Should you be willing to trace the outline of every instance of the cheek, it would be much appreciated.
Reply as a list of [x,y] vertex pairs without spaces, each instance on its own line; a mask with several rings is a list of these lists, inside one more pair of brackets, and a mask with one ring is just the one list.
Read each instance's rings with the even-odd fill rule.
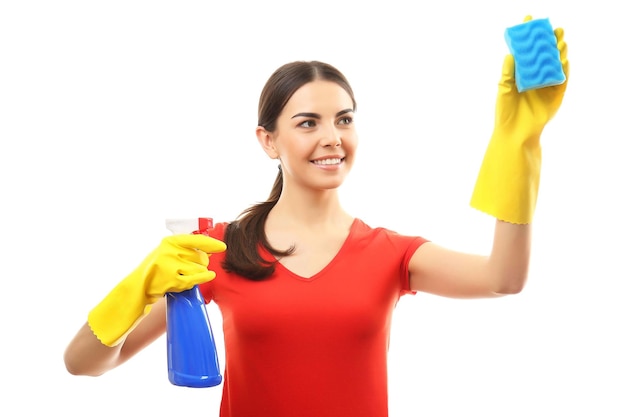
[[292,139],[288,142],[283,142],[280,147],[277,148],[278,156],[282,161],[298,161],[306,159],[310,156],[314,149],[314,145],[310,144],[305,141],[298,140],[298,138],[289,138]]
[[347,135],[344,137],[343,145],[346,150],[351,151],[349,152],[355,153],[358,147],[359,141],[358,136],[356,133],[352,133]]

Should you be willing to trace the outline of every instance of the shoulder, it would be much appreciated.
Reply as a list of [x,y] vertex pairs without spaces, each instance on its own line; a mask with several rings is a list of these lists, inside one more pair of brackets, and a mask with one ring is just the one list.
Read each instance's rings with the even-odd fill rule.
[[396,247],[399,249],[411,251],[416,249],[428,240],[419,235],[403,234],[393,230],[383,227],[373,227],[357,217],[354,221],[351,232],[352,240],[355,244],[376,245]]

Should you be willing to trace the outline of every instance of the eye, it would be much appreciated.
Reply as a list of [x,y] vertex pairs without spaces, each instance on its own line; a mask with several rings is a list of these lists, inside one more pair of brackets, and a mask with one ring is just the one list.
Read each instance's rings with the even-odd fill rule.
[[343,117],[338,120],[338,124],[343,125],[348,125],[352,124],[354,120],[353,117],[349,116],[345,116],[347,117]]
[[316,126],[316,122],[313,120],[306,120],[298,124],[298,126],[306,128],[311,128]]

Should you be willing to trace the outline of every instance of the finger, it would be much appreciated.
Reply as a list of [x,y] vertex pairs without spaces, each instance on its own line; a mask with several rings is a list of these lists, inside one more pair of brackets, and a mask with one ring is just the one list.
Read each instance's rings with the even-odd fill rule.
[[567,60],[568,51],[568,47],[566,42],[565,41],[561,41],[557,43],[557,47],[559,51],[561,61]]
[[227,247],[225,243],[217,239],[208,236],[204,236],[205,238],[200,246],[196,246],[197,249],[209,254],[214,253],[220,253],[225,251]]
[[205,283],[215,279],[216,273],[213,271],[206,269],[205,270],[198,272],[194,274],[184,275],[184,281],[187,282],[190,287],[194,285]]
[[[198,254],[194,257],[190,256],[189,257],[179,258],[176,267],[176,274],[184,276],[193,276],[200,273],[204,273],[208,269],[209,263],[209,255],[203,252],[194,250]],[[200,254],[204,254],[203,258]]]
[[194,274],[186,275],[180,275],[178,279],[175,283],[173,282],[171,287],[166,290],[166,292],[171,293],[171,292],[176,293],[191,289],[192,287],[209,282],[216,278],[216,273],[213,271],[207,270]]
[[566,78],[569,74],[568,46],[564,39],[564,30],[561,28],[557,28],[554,32],[556,38],[557,44],[557,48],[559,51],[560,59]]
[[554,29],[554,34],[556,38],[557,43],[563,39],[564,37],[564,29],[559,27],[559,28]]
[[532,16],[531,15],[527,15],[527,17],[526,15],[523,21],[524,23],[532,20]]
[[223,242],[214,238],[201,234],[180,234],[178,235],[174,235],[167,237],[172,243],[181,247],[197,249],[207,253],[218,253],[226,251],[226,244]]
[[567,56],[568,51],[568,47],[566,43],[562,42],[563,43],[559,46],[560,54],[560,58],[563,70],[567,80],[568,77],[569,79],[569,60]]
[[502,67],[502,73],[500,81],[500,86],[508,91],[510,89],[515,88],[515,75],[514,77],[515,67],[514,58],[512,54],[507,54],[504,59]]
[[194,265],[198,265],[206,267],[209,263],[209,257],[210,255],[203,251],[195,249],[182,248],[177,256],[181,262]]

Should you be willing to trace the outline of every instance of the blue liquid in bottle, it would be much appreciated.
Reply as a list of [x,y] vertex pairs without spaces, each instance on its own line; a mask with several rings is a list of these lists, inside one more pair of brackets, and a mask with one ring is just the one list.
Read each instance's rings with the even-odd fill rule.
[[[168,378],[173,385],[196,388],[212,387],[220,384],[222,380],[216,346],[204,299],[197,285],[192,288],[183,292],[166,294],[166,325]],[[197,219],[167,220],[168,229],[175,233],[201,233],[212,226],[212,218],[199,218]],[[182,230],[188,227],[192,230]]]
[[168,376],[171,383],[178,386],[201,388],[219,385],[222,380],[216,348],[211,326],[205,304],[199,289],[196,285],[192,289],[177,293],[167,293],[167,344]]

